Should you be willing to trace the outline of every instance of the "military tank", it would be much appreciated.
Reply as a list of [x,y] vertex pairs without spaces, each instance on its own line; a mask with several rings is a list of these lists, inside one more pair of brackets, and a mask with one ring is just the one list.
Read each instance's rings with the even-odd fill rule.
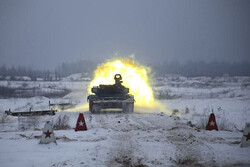
[[124,87],[122,84],[122,78],[121,74],[117,74],[114,76],[115,84],[111,85],[103,85],[95,86],[91,88],[91,92],[95,94],[88,95],[87,99],[89,103],[89,111],[92,113],[97,114],[95,113],[100,113],[102,109],[122,109],[124,113],[132,113],[134,109],[134,96],[129,94],[129,88]]

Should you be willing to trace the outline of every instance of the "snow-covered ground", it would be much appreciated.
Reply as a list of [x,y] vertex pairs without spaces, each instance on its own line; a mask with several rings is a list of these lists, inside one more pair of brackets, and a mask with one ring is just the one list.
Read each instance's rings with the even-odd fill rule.
[[[4,110],[21,111],[49,109],[48,103],[72,103],[79,107],[86,103],[88,81],[70,81],[66,79],[57,82],[7,81],[0,81],[0,86],[22,89],[24,87],[28,90],[37,89],[35,91],[51,93],[64,89],[71,90],[66,96],[61,97],[37,96],[28,98],[12,97],[0,99],[0,166],[75,166],[190,166],[250,166],[250,147],[244,148],[240,147],[242,132],[246,122],[250,122],[250,77],[237,77],[217,78],[201,77],[189,78],[177,76],[168,76],[155,79],[153,86],[154,92],[159,101],[170,111],[175,110],[175,115],[168,115],[152,108],[150,113],[144,112],[142,108],[135,107],[135,112],[131,114],[115,113],[91,114],[86,107],[81,107],[75,112],[60,111],[54,116],[25,117],[4,116]],[[59,130],[53,130],[57,139],[57,144],[42,145],[38,144],[42,133],[42,129],[46,121],[57,122],[58,118],[64,116],[69,117],[67,129]],[[220,131],[205,131],[204,127],[209,115],[213,110]],[[83,112],[89,130],[82,132],[75,132],[74,129],[79,112]]]

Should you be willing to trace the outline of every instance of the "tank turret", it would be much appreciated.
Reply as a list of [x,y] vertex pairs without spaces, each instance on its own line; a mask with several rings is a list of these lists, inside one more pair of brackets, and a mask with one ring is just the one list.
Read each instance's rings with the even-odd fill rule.
[[115,109],[113,108],[123,109],[123,112],[133,112],[134,104],[134,99],[133,95],[128,94],[129,92],[129,88],[124,87],[122,84],[122,76],[119,74],[114,75],[115,84],[111,85],[101,85],[92,87],[90,91],[96,95],[89,95],[88,98],[89,104],[89,108],[90,112],[95,113],[99,113],[103,109]]
[[108,96],[127,94],[129,93],[129,88],[124,87],[121,83],[122,83],[122,78],[120,74],[116,74],[114,78],[115,80],[115,84],[111,85],[100,85],[92,88],[91,91],[93,93],[99,96]]

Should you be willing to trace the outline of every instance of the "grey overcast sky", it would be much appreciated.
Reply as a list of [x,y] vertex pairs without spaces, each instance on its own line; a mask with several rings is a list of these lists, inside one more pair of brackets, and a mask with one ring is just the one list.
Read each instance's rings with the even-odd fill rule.
[[135,54],[135,58],[147,62],[157,62],[178,60],[181,62],[190,61],[211,61],[215,60],[232,62],[233,61],[250,61],[250,1],[246,0],[190,0],[186,1],[166,0],[96,0],[76,1],[52,0],[54,1],[36,0],[0,0],[0,65],[15,66],[22,65],[29,66],[40,69],[58,65],[63,62],[73,62],[81,59],[102,60],[115,57],[114,54],[125,56],[126,55]]

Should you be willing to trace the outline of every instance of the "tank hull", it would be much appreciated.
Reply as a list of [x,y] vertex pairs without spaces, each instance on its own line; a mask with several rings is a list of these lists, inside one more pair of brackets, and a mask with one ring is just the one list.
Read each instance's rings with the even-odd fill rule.
[[89,104],[89,108],[90,112],[96,114],[100,113],[103,109],[123,109],[121,110],[125,113],[132,113],[134,109],[134,98],[132,95],[120,96],[110,97],[104,96],[106,97],[102,97],[95,95],[90,95],[88,96]]

